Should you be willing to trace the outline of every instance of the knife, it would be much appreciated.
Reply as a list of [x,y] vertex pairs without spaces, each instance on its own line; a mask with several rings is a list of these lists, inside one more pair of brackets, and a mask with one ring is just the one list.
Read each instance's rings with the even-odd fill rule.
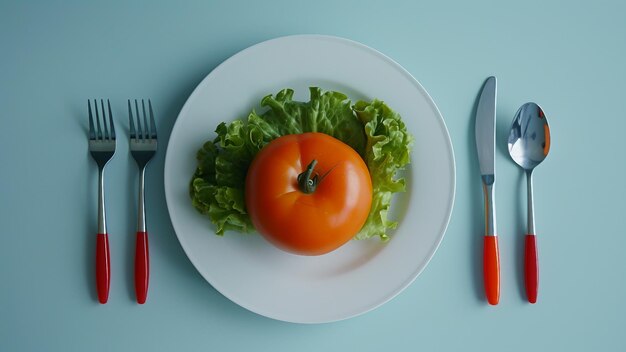
[[498,240],[496,228],[496,217],[494,192],[495,180],[495,128],[497,85],[496,77],[492,76],[485,81],[479,100],[476,112],[475,131],[475,136],[484,195],[485,213],[485,224],[484,245],[483,262],[484,284],[488,304],[497,305],[499,301],[500,288],[499,279],[499,261]]

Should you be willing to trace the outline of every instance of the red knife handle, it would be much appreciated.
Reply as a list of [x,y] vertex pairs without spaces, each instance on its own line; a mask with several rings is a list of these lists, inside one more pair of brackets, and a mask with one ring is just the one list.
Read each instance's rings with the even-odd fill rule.
[[103,304],[107,303],[109,294],[110,284],[110,258],[109,247],[108,234],[97,234],[96,253],[96,282],[98,298],[100,303]]
[[137,302],[140,304],[144,304],[146,300],[147,296],[149,280],[149,260],[148,237],[148,232],[137,232],[136,241],[135,266],[135,286]]
[[484,281],[485,290],[488,303],[492,305],[497,305],[499,301],[500,287],[498,239],[497,236],[484,236],[484,255],[483,259]]
[[528,301],[533,304],[537,302],[538,286],[538,262],[536,242],[536,236],[532,234],[525,235],[525,284]]

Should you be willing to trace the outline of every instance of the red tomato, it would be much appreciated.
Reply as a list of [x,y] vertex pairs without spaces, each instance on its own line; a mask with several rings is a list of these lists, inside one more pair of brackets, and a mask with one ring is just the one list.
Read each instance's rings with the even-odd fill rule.
[[247,174],[246,183],[246,206],[255,227],[265,238],[278,247],[289,252],[304,255],[321,255],[336,249],[354,237],[366,221],[372,203],[372,185],[367,166],[357,152],[342,142],[328,135],[320,133],[305,133],[294,135],[288,135],[273,140],[260,151],[252,162]]

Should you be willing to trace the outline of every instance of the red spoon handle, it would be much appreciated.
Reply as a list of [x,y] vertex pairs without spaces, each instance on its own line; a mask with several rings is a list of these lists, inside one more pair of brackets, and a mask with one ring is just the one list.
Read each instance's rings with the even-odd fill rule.
[[148,232],[137,232],[136,243],[135,266],[135,285],[137,302],[140,304],[144,304],[146,300],[147,296],[149,280],[149,260],[148,237]]
[[109,249],[108,234],[97,234],[96,253],[96,282],[98,298],[100,303],[103,304],[107,303],[109,294],[110,282],[110,256]]
[[500,287],[498,239],[497,236],[484,236],[484,256],[483,261],[484,277],[484,281],[486,296],[489,304],[493,305],[497,305],[499,301]]
[[525,238],[525,283],[527,296],[530,303],[536,303],[537,299],[538,289],[538,262],[536,242],[536,236],[531,234],[527,234]]

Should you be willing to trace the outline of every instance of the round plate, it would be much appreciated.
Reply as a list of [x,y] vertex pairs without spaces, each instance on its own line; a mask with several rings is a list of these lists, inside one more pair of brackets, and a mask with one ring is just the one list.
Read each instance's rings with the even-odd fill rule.
[[[443,238],[453,206],[455,189],[455,167],[452,146],[444,121],[435,104],[420,84],[401,66],[377,51],[359,43],[336,37],[312,35],[298,35],[269,40],[246,49],[233,56],[214,69],[198,86],[184,105],[173,128],[166,154],[164,179],[167,204],[173,226],[184,251],[202,276],[217,290],[232,301],[249,310],[274,319],[302,323],[317,323],[341,320],[361,314],[377,307],[394,297],[410,284],[426,266]],[[222,237],[216,236],[212,224],[192,207],[188,190],[189,183],[196,166],[195,154],[204,142],[215,137],[213,131],[220,122],[246,117],[251,109],[263,109],[258,105],[262,97],[288,87],[295,89],[296,100],[309,101],[308,89],[311,85],[343,92],[353,100],[379,98],[400,113],[415,141],[410,164],[403,176],[407,179],[407,192],[395,196],[390,215],[400,223],[389,242],[381,243],[377,238],[350,242],[334,252],[316,257],[297,256],[282,251],[269,244],[261,236],[229,233]]]

